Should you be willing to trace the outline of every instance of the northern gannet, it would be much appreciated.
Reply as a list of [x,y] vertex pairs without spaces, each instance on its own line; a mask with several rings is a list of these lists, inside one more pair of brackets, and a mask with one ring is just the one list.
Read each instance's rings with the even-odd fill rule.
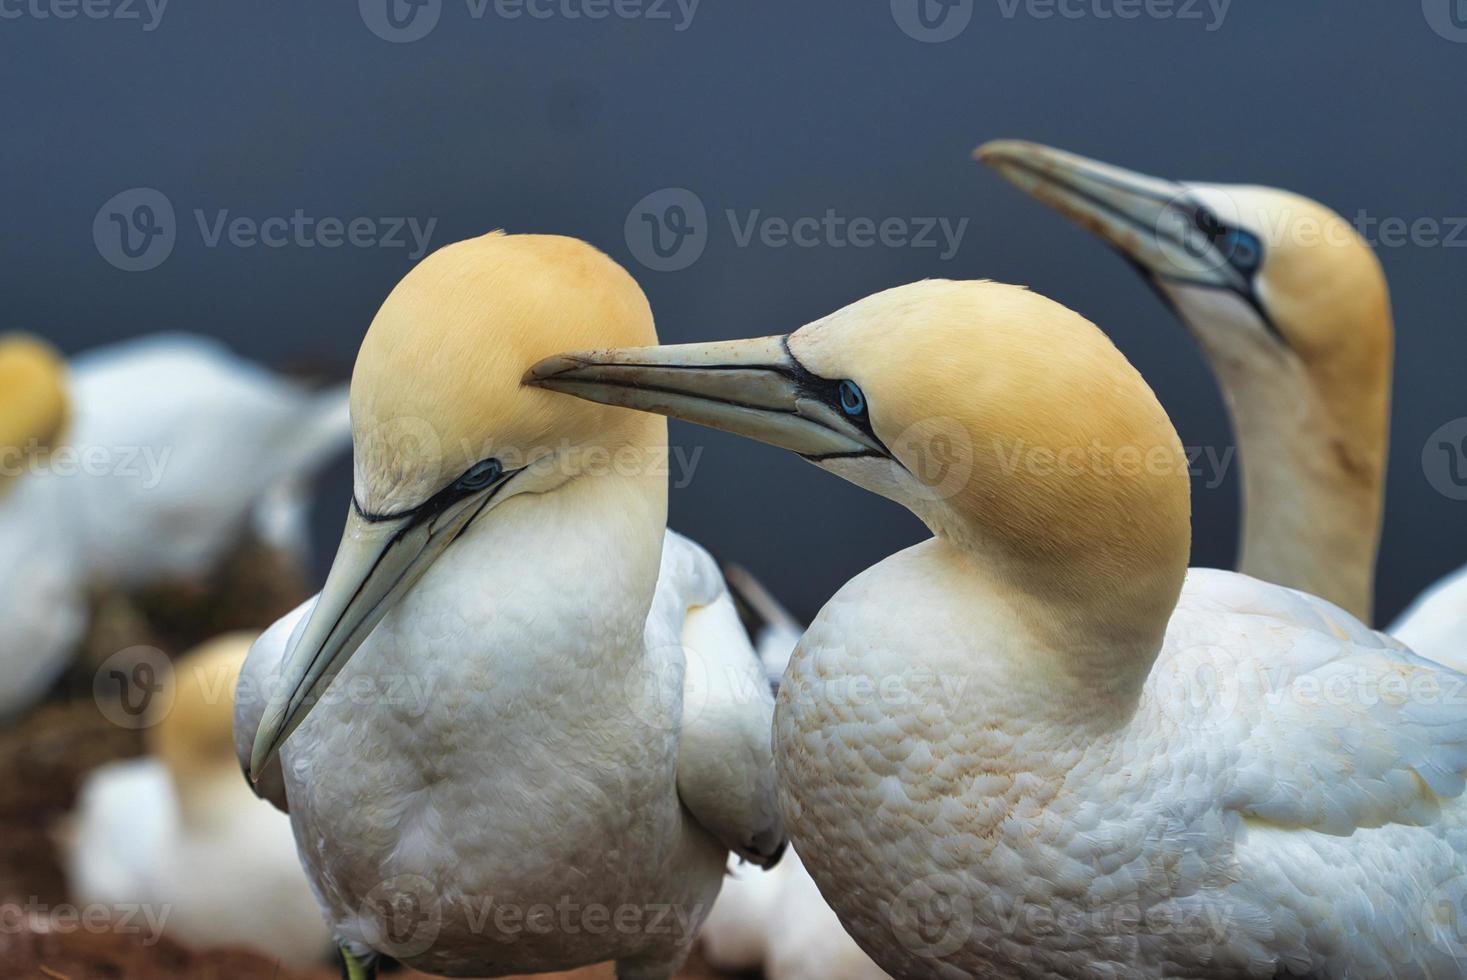
[[[433,974],[477,976],[546,971],[613,959],[624,980],[665,980],[682,963],[718,890],[728,851],[771,865],[784,847],[769,749],[773,698],[714,561],[701,548],[666,529],[665,422],[643,414],[594,406],[521,385],[534,362],[569,345],[656,343],[652,315],[640,288],[621,267],[589,245],[566,237],[492,234],[444,247],[416,266],[388,296],[362,342],[351,385],[355,490],[341,544],[320,597],[257,643],[244,674],[273,692],[267,703],[236,708],[241,762],[279,799],[270,764],[278,757],[301,855],[352,971],[381,951]],[[417,902],[432,925],[403,937],[394,917],[403,902]]]
[[541,386],[704,423],[788,448],[836,474],[909,507],[935,535],[854,577],[819,613],[796,650],[776,701],[775,750],[781,802],[793,843],[825,897],[863,948],[894,977],[1462,976],[1462,935],[1453,900],[1467,875],[1467,823],[1460,800],[1467,768],[1467,709],[1442,697],[1467,678],[1410,652],[1324,600],[1232,572],[1189,570],[1190,506],[1186,459],[1171,421],[1137,372],[1095,326],[1060,305],[1020,288],[987,282],[927,281],[878,293],[783,337],[720,343],[570,353],[543,361],[533,374]]
[[[1169,182],[1020,140],[996,141],[979,148],[976,155],[1020,187],[1106,240],[1139,269],[1200,341],[1220,381],[1244,458],[1243,542],[1240,571],[1327,597],[1370,623],[1388,436],[1393,330],[1386,278],[1367,243],[1345,219],[1312,200],[1270,188]],[[1426,589],[1386,630],[1415,651],[1460,670],[1467,666],[1467,567]]]
[[[298,548],[306,536],[304,503],[309,478],[349,444],[345,389],[312,392],[233,355],[220,344],[200,338],[162,335],[87,352],[66,363],[40,341],[19,337],[0,343],[0,536],[7,548],[0,566],[0,667],[7,680],[0,692],[0,719],[15,715],[40,698],[70,660],[90,621],[89,594],[196,581],[225,559],[249,528],[260,527],[275,545]],[[7,371],[24,382],[12,388]]]
[[148,756],[106,765],[87,775],[63,840],[71,899],[78,903],[123,907],[145,905],[165,912],[164,927],[170,937],[197,948],[247,948],[300,969],[323,964],[333,946],[299,862],[288,818],[255,798],[238,774],[232,736],[234,693],[239,671],[255,635],[246,633],[220,636],[177,661],[164,689],[155,693],[145,734]]
[[1195,335],[1220,383],[1240,448],[1243,503],[1239,571],[1332,600],[1368,624],[1372,619],[1373,589],[1381,521],[1390,409],[1393,327],[1386,280],[1378,259],[1354,227],[1323,205],[1287,191],[1254,186],[1183,183],[1154,178],[1036,144],[1005,139],[981,146],[975,155],[1019,187],[1107,241],[1128,259]]

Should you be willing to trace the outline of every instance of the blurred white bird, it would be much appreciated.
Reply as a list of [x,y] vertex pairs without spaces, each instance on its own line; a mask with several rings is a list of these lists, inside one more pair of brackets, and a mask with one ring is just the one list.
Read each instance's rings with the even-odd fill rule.
[[[46,431],[44,439],[14,435],[0,474],[0,539],[8,545],[0,567],[0,669],[8,679],[0,693],[0,719],[13,716],[38,699],[67,665],[87,627],[89,594],[198,580],[225,558],[250,529],[273,544],[299,552],[308,537],[305,523],[308,480],[350,444],[345,386],[314,393],[237,357],[215,341],[164,334],[85,353],[66,365],[37,340],[19,337],[0,343],[0,369],[28,375],[30,388],[48,392],[50,413],[30,425]],[[0,393],[0,421],[24,398],[8,388]]]
[[[667,980],[684,959],[718,889],[728,851],[767,865],[784,850],[768,743],[773,698],[715,563],[701,548],[666,530],[665,422],[643,415],[595,407],[521,385],[535,360],[574,342],[656,342],[651,313],[636,282],[607,256],[572,238],[495,234],[447,246],[418,264],[387,298],[363,341],[351,383],[356,486],[343,538],[321,597],[257,643],[244,672],[275,692],[264,707],[240,705],[236,724],[242,760],[274,800],[282,789],[271,768],[277,755],[301,853],[353,976],[370,974],[381,951],[419,969],[451,976],[540,972],[615,959],[622,980]],[[394,909],[405,903],[421,909],[419,927],[402,934]]]
[[[792,848],[775,867],[766,870],[730,856],[726,878],[699,937],[707,963],[725,973],[760,970],[768,980],[887,980],[887,975],[861,951],[822,896]],[[800,623],[753,575],[739,565],[729,564],[722,569],[735,601],[747,611],[759,657],[776,689],[804,630]]]
[[1143,379],[1097,328],[1062,306],[1015,286],[931,280],[878,293],[784,337],[712,344],[577,352],[549,359],[535,370],[539,384],[601,401],[673,415],[780,445],[911,509],[935,535],[851,579],[815,618],[786,670],[776,708],[775,751],[783,813],[808,871],[859,944],[892,976],[945,978],[1445,977],[1463,976],[1461,897],[1467,889],[1467,712],[1457,695],[1467,677],[1417,656],[1323,600],[1235,573],[1188,569],[1190,522],[1188,463],[1172,424]]
[[73,901],[114,906],[145,905],[158,911],[166,935],[196,948],[246,948],[300,969],[325,963],[333,946],[299,861],[288,818],[254,797],[239,774],[233,750],[233,694],[253,634],[228,634],[206,644],[177,662],[165,688],[154,693],[146,736],[148,754],[142,758],[108,764],[89,774],[81,788],[76,809],[62,838]]
[[792,847],[775,867],[766,870],[731,860],[723,886],[699,937],[705,959],[715,970],[732,973],[759,971],[769,980],[888,980],[888,976],[860,949],[823,897]]
[[[1176,182],[1154,178],[1041,145],[1003,139],[978,148],[977,156],[1022,189],[1102,238],[1128,258],[1197,337],[1220,383],[1236,429],[1242,464],[1243,500],[1240,571],[1330,599],[1367,623],[1371,621],[1377,547],[1380,535],[1390,410],[1393,326],[1385,273],[1367,243],[1347,220],[1316,202],[1285,191],[1262,187]],[[1388,630],[1416,652],[1458,669],[1467,668],[1467,568],[1433,586]]]

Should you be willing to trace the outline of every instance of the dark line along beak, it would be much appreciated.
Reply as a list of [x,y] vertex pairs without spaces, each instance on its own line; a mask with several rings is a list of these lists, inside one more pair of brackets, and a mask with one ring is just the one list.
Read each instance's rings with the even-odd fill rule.
[[500,490],[519,469],[505,473],[487,487],[463,494],[450,486],[416,509],[397,515],[366,515],[353,502],[340,545],[315,608],[284,654],[278,689],[272,692],[252,745],[249,773],[254,781],[319,700],[322,694],[377,624],[469,524],[490,505]]
[[1110,243],[1146,274],[1158,280],[1227,289],[1251,298],[1251,284],[1232,266],[1209,233],[1207,213],[1183,184],[1145,175],[1049,147],[1023,141],[1001,140],[984,144],[975,151],[975,158],[995,169],[1014,185]]
[[524,383],[606,404],[627,407],[694,422],[787,449],[813,460],[853,456],[891,456],[866,423],[843,415],[823,393],[837,384],[809,372],[790,354],[786,337],[569,353],[551,357],[532,367]]

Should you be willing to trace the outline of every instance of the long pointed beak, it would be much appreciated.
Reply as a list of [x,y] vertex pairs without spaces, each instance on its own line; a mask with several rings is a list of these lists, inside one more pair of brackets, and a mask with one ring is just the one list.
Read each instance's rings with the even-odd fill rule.
[[840,456],[890,456],[886,448],[869,428],[843,416],[821,392],[836,383],[810,373],[790,354],[785,336],[746,340],[567,353],[542,360],[525,376],[525,383],[606,404],[628,407],[694,422],[787,449],[814,460]]
[[1145,175],[1043,145],[1015,140],[998,140],[983,145],[974,152],[977,160],[989,165],[1016,186],[1108,242],[1155,279],[1245,291],[1247,283],[1217,247],[1209,215],[1184,184]]
[[249,769],[251,780],[256,781],[279,749],[310,712],[335,677],[382,618],[419,579],[465,527],[486,507],[503,480],[490,489],[447,501],[437,499],[407,514],[392,517],[364,516],[353,503],[332,567],[314,610],[285,653],[278,688],[272,692],[253,741]]

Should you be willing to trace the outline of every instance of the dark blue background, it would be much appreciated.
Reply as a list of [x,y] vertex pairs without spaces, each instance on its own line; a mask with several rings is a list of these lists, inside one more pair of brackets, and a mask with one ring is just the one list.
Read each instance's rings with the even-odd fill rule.
[[[977,142],[1004,135],[1032,138],[1166,176],[1287,186],[1352,215],[1444,218],[1465,213],[1461,99],[1467,77],[1467,47],[1434,33],[1418,1],[1237,0],[1215,32],[1203,20],[1005,17],[997,0],[977,0],[970,27],[947,44],[918,43],[898,29],[887,1],[703,0],[686,31],[671,21],[472,18],[464,0],[445,0],[436,30],[416,43],[390,44],[371,33],[353,2],[175,3],[150,33],[137,21],[0,18],[5,235],[0,236],[1,327],[40,331],[69,351],[166,327],[212,334],[265,362],[326,361],[345,377],[363,329],[409,261],[403,249],[206,248],[193,224],[193,208],[247,215],[436,216],[435,245],[498,227],[581,235],[629,266],[647,288],[666,342],[783,332],[874,290],[926,276],[989,277],[1027,284],[1080,310],[1106,328],[1156,388],[1189,445],[1227,446],[1232,439],[1215,386],[1194,343],[1117,257],[968,158]],[[674,525],[761,573],[802,615],[810,615],[846,577],[924,534],[906,512],[772,449],[677,424],[674,439],[707,446],[691,486],[673,496]],[[1398,332],[1393,450],[1380,581],[1380,612],[1387,616],[1431,579],[1467,560],[1467,506],[1435,493],[1422,475],[1421,447],[1434,428],[1466,412],[1463,249],[1407,247],[1380,250],[1393,286]],[[767,214],[972,219],[956,259],[943,263],[934,249],[737,247],[722,216],[726,208]],[[622,234],[629,209],[646,194],[673,185],[695,190],[714,219],[704,256],[685,271],[656,273],[637,265]],[[179,211],[179,242],[168,261],[150,272],[120,272],[98,256],[92,218],[111,195],[138,185],[162,190]],[[1196,491],[1196,565],[1230,565],[1236,538],[1236,480]],[[350,480],[344,464],[333,473],[319,517],[323,550],[333,548]]]

